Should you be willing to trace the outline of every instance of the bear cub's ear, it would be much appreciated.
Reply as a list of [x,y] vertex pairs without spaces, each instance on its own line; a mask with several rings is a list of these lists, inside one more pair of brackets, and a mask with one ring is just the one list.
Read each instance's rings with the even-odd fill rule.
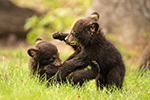
[[96,21],[98,21],[100,16],[97,12],[94,12],[91,14],[91,18],[95,20]]
[[91,33],[96,33],[97,32],[99,28],[99,24],[97,23],[91,23],[90,28]]
[[33,48],[32,48],[27,51],[27,52],[29,56],[34,57],[38,54],[38,50]]

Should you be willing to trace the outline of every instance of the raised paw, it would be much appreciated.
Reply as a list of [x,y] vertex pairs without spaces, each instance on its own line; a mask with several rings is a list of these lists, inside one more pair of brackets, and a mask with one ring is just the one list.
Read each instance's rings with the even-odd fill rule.
[[59,39],[61,35],[61,33],[56,31],[53,33],[52,32],[52,37],[55,39]]

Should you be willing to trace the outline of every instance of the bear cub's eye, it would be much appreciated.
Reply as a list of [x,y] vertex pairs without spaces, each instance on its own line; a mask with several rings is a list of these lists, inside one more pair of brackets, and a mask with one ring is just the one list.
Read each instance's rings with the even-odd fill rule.
[[48,57],[44,59],[47,61],[54,62],[55,60],[55,58],[53,57]]
[[52,56],[50,59],[51,62],[54,62],[55,60],[54,56],[53,58]]
[[72,36],[76,37],[76,33],[74,32],[73,31]]

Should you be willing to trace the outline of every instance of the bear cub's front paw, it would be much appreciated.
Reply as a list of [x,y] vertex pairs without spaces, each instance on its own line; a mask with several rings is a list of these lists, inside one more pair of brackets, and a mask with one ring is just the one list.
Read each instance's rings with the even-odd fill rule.
[[52,32],[52,37],[55,39],[59,39],[61,35],[61,33],[56,31],[53,33]]

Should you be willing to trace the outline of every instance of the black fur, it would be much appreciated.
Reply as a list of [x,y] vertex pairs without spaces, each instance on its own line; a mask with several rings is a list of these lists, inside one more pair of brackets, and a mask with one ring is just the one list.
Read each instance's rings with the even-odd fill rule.
[[[65,80],[69,73],[73,72],[74,72],[74,76],[78,76],[77,80],[78,79],[86,80],[95,79],[98,73],[98,69],[96,66],[92,61],[96,61],[100,67],[100,76],[98,80],[99,84],[97,84],[99,88],[100,87],[103,88],[103,86],[109,86],[116,85],[116,87],[120,88],[122,87],[125,74],[125,66],[123,62],[122,57],[120,53],[116,47],[108,40],[105,37],[100,29],[100,27],[98,23],[99,14],[97,13],[93,13],[91,16],[77,20],[72,29],[69,35],[65,38],[65,42],[70,45],[72,46],[81,47],[81,48],[80,52],[77,53],[72,55],[71,59],[66,60],[60,68],[58,72],[57,79],[58,80],[63,79],[61,80]],[[88,75],[88,71],[80,70],[77,70],[77,69],[81,67],[83,68],[88,66],[89,65],[93,68],[89,71],[90,75],[89,73]],[[75,74],[77,73],[81,75],[79,75]],[[78,71],[76,72],[73,71],[77,71],[76,70]],[[83,74],[83,78],[82,76]]]

